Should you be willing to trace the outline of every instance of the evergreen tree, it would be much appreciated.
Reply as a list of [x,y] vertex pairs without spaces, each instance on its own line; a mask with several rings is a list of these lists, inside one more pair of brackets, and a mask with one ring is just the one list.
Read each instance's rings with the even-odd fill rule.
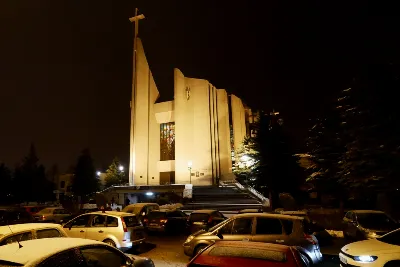
[[75,173],[72,189],[76,196],[85,197],[89,194],[97,191],[99,187],[98,181],[96,177],[95,170],[92,158],[89,149],[84,149],[81,155],[78,159],[75,169]]
[[53,186],[51,182],[46,179],[45,170],[44,166],[38,164],[39,160],[37,156],[35,146],[31,144],[29,152],[22,162],[22,164],[17,166],[15,170],[14,178],[17,198],[21,201],[41,201],[52,200],[54,196],[52,192]]
[[105,184],[106,188],[115,185],[120,185],[125,184],[129,181],[127,179],[124,171],[119,169],[121,165],[117,157],[115,157],[113,161],[106,171]]

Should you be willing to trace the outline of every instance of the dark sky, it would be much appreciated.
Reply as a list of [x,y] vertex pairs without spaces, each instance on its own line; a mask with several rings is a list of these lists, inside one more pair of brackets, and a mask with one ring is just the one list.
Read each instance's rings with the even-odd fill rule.
[[297,1],[145,0],[141,1],[127,0],[1,0],[0,6],[0,160],[12,166],[27,154],[31,142],[35,143],[40,161],[48,166],[57,163],[62,171],[75,162],[82,149],[87,147],[91,149],[97,167],[108,165],[115,155],[127,163],[129,152],[129,103],[131,87],[133,27],[128,18],[133,16],[135,6],[146,15],[140,26],[140,33],[147,57],[163,100],[173,99],[173,68],[178,67],[186,76],[207,79],[218,88],[223,88],[239,96],[251,107],[280,111],[298,149],[306,136],[310,118],[318,117],[338,90],[344,89],[359,65],[389,61],[399,47],[397,28],[387,25],[397,25],[398,19],[382,13],[378,10],[352,1],[342,3],[334,1]]

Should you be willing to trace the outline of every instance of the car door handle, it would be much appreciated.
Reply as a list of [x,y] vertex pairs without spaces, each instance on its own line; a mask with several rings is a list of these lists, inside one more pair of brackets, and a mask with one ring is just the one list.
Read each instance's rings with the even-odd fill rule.
[[277,243],[284,243],[286,241],[282,240],[276,240]]
[[241,241],[249,241],[249,238],[245,238]]
[[79,231],[82,233],[85,231],[83,230]]
[[102,230],[97,231],[100,233],[101,233],[105,232]]

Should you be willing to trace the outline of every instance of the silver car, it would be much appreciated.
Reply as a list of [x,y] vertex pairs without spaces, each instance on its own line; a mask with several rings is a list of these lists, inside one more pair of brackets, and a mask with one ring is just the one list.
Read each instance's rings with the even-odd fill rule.
[[133,214],[113,211],[107,211],[103,212],[99,211],[100,212],[93,212],[84,214],[77,217],[66,223],[63,227],[69,237],[82,238],[100,241],[104,242],[123,251],[125,251],[138,246],[145,241],[145,232],[142,223]]
[[229,241],[250,241],[272,243],[277,243],[292,246],[300,246],[304,249],[310,262],[317,263],[322,260],[322,255],[316,238],[307,230],[307,226],[303,218],[294,216],[276,214],[258,213],[250,213],[246,214],[239,214],[211,228],[207,231],[201,230],[189,236],[183,245],[185,254],[189,256],[193,256],[207,246],[221,239]]
[[61,207],[49,207],[44,209],[43,209],[36,213],[34,216],[35,221],[40,222],[47,222],[60,223],[60,221],[67,217],[71,215],[68,211]]

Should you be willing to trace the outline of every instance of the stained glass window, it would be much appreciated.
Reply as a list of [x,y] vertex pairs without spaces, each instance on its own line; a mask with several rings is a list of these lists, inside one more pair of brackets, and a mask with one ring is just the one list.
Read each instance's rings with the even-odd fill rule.
[[163,161],[171,160],[175,160],[175,124],[174,122],[170,122],[168,123],[164,123],[160,124],[160,160]]

